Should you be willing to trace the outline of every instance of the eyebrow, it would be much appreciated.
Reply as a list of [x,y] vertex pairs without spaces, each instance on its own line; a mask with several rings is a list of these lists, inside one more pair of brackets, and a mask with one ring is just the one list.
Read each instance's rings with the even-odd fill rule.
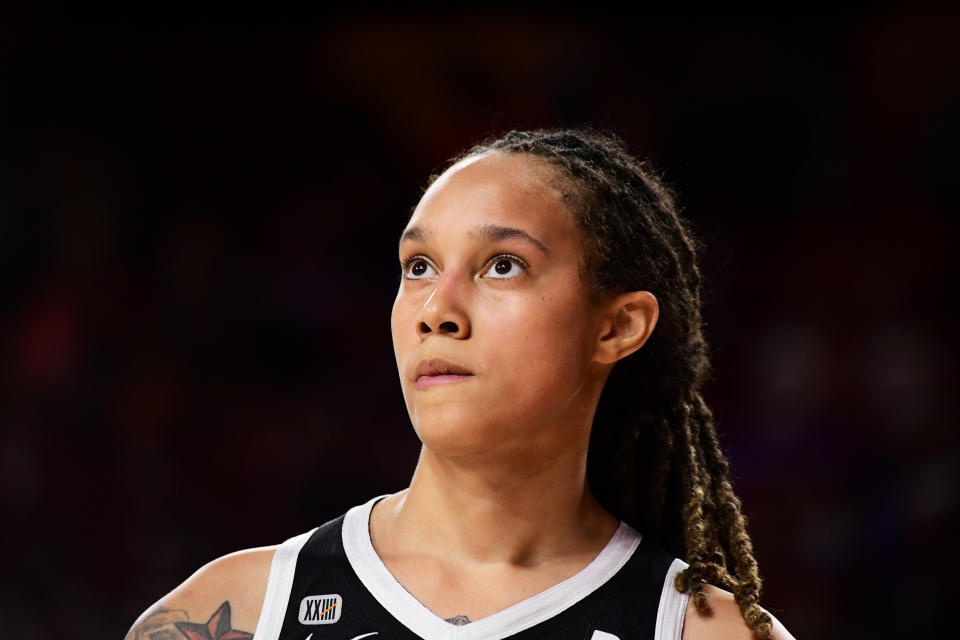
[[[479,242],[494,242],[506,239],[515,239],[525,242],[546,255],[550,254],[548,248],[540,241],[522,229],[491,224],[473,226],[468,232],[470,238]],[[427,241],[433,234],[426,228],[415,226],[407,229],[401,234],[400,245],[408,241]]]

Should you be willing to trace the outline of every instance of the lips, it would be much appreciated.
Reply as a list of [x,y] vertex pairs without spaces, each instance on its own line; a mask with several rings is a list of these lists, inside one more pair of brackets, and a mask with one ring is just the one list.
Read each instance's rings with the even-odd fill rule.
[[475,375],[470,371],[461,365],[439,358],[436,358],[428,360],[422,361],[417,368],[415,378],[418,379],[423,376],[445,376],[449,375],[456,376],[464,376]]
[[444,386],[461,383],[472,379],[475,375],[464,367],[455,363],[438,358],[421,362],[416,371],[415,386],[418,391],[423,391],[431,387]]

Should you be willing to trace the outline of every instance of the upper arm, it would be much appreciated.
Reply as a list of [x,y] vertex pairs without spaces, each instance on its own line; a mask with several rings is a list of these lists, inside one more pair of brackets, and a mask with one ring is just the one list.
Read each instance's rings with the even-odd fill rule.
[[[710,614],[701,614],[689,600],[687,606],[682,636],[683,640],[755,640],[753,634],[747,627],[741,615],[739,606],[730,592],[706,583],[704,588],[711,610]],[[777,618],[770,614],[773,624],[770,640],[796,640]]]
[[239,640],[252,637],[258,622],[266,590],[267,581],[275,547],[265,547],[238,552],[224,556],[204,566],[179,586],[161,599],[138,618],[127,635],[126,640],[196,640],[207,637],[199,627],[212,627],[210,637],[220,637],[222,632],[232,630],[237,632],[228,636]]

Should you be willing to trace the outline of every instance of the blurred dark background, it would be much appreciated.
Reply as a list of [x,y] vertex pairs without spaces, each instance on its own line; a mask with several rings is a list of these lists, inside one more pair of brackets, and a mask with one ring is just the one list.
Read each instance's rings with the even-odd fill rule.
[[911,4],[820,15],[602,16],[502,12],[337,14],[271,26],[103,26],[4,22],[0,29],[0,382],[1,634],[12,639],[120,638],[141,611],[207,561],[240,548],[277,543],[376,495],[405,487],[419,450],[399,392],[388,319],[397,284],[396,241],[427,177],[455,153],[487,134],[522,127],[590,124],[615,129],[641,154],[653,154],[708,247],[702,264],[710,283],[705,311],[717,374],[707,390],[747,513],[765,586],[764,603],[800,638],[899,638],[939,632],[951,611],[960,484],[954,340],[960,123],[958,13]]

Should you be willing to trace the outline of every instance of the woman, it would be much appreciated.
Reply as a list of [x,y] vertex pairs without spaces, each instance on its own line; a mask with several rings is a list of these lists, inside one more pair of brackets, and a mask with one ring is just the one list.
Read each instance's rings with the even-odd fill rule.
[[473,148],[430,183],[400,239],[401,280],[392,315],[392,332],[401,384],[411,421],[424,446],[409,488],[350,510],[346,515],[280,545],[234,553],[210,563],[140,617],[129,638],[212,640],[255,639],[463,638],[474,639],[792,638],[779,622],[758,606],[760,580],[743,516],[700,389],[710,367],[699,314],[701,278],[696,262],[696,245],[668,190],[612,136],[586,130],[513,132]]

